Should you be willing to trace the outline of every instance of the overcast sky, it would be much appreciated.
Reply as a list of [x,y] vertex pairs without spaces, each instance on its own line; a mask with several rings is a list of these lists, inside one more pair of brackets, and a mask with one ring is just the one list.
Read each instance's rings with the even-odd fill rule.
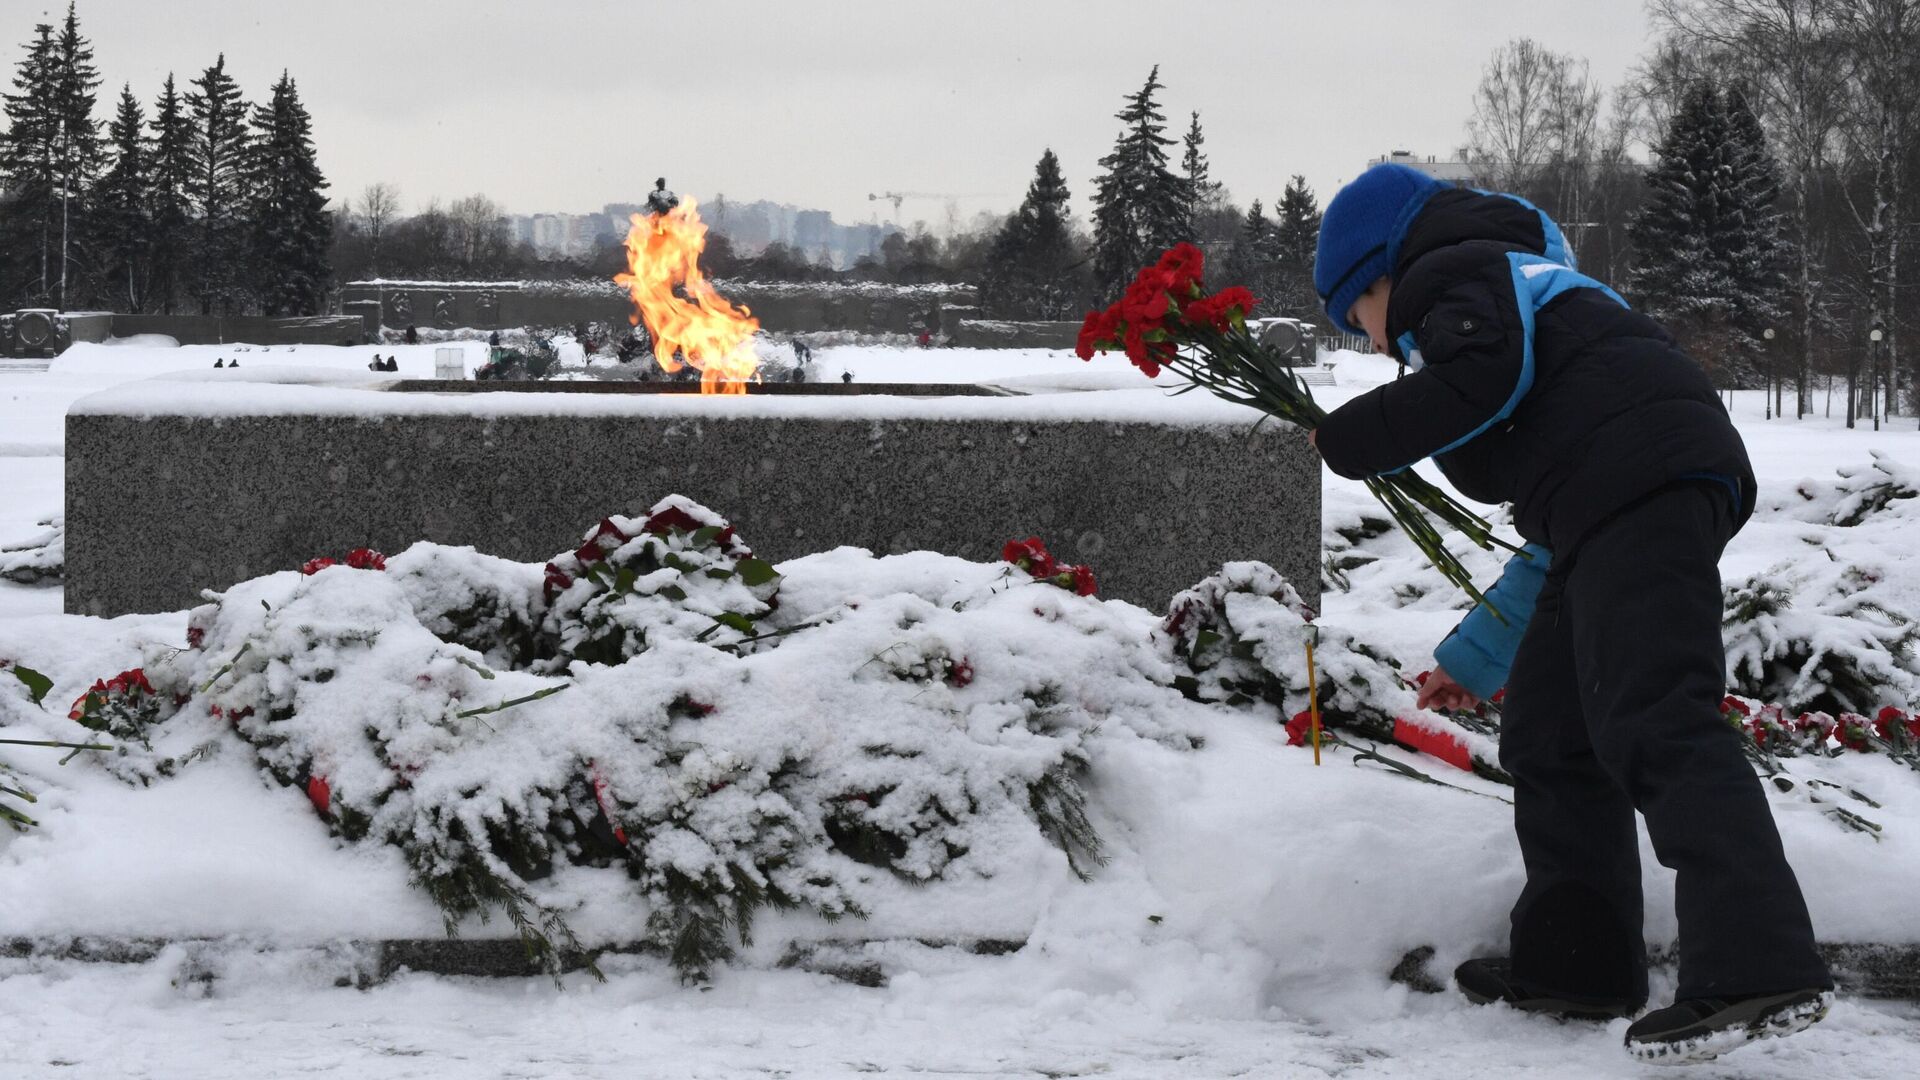
[[[1159,63],[1170,125],[1199,109],[1215,174],[1240,202],[1276,199],[1290,173],[1303,172],[1325,198],[1370,159],[1396,147],[1443,156],[1459,144],[1481,66],[1496,46],[1521,34],[1586,57],[1603,85],[1617,84],[1648,44],[1648,25],[1640,0],[1220,0],[1207,3],[943,0],[720,0],[672,3],[626,0],[80,0],[80,15],[103,76],[102,117],[124,81],[149,105],[169,70],[185,82],[223,51],[249,99],[258,100],[283,67],[292,73],[314,118],[321,163],[339,199],[377,180],[397,184],[407,208],[484,191],[511,212],[583,211],[642,198],[655,175],[702,201],[765,198],[833,211],[842,223],[891,217],[868,193],[894,191],[964,196],[963,213],[1014,206],[1042,149],[1052,146],[1065,165],[1076,215],[1086,216],[1091,173],[1118,133],[1112,113]],[[10,73],[35,22],[64,13],[65,0],[0,0],[0,41]],[[942,223],[945,201],[907,201],[901,217]]]

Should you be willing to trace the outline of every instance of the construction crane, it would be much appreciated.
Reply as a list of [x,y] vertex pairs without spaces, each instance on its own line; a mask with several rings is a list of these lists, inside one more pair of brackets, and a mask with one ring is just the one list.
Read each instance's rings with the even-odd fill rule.
[[870,193],[867,197],[870,202],[889,201],[893,203],[895,222],[899,220],[902,203],[908,199],[919,199],[952,201],[970,198],[999,198],[1004,197],[999,193],[943,194],[937,193],[902,192],[886,192],[879,194]]

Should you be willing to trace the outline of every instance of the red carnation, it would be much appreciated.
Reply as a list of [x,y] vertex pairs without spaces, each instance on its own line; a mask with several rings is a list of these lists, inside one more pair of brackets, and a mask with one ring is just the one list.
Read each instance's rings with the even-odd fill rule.
[[959,688],[963,688],[971,684],[975,676],[975,669],[968,659],[963,658],[950,663],[946,681],[952,686]]
[[1839,718],[1834,730],[1836,738],[1844,748],[1856,751],[1866,751],[1870,749],[1870,742],[1868,738],[1869,723],[1866,717],[1851,713],[1844,713]]
[[186,638],[189,648],[200,648],[204,641],[206,631],[204,627],[190,625],[187,630]]
[[1195,299],[1184,308],[1183,316],[1188,323],[1194,326],[1206,326],[1223,333],[1230,329],[1236,311],[1242,319],[1254,308],[1256,301],[1252,293],[1243,287],[1233,286],[1215,295]]
[[1722,714],[1730,717],[1736,714],[1743,718],[1751,716],[1751,709],[1744,701],[1732,695],[1728,695],[1723,698],[1722,707]]
[[103,704],[107,688],[105,681],[97,680],[94,685],[77,698],[70,710],[69,719],[75,721],[81,721],[88,710],[88,706],[94,698],[99,697]]
[[1075,351],[1081,359],[1090,361],[1096,351],[1111,346],[1118,332],[1118,317],[1112,308],[1090,313],[1086,317],[1078,336]]
[[1874,730],[1884,741],[1893,742],[1903,734],[1909,740],[1920,741],[1920,713],[1910,715],[1895,706],[1884,706],[1879,711],[1873,723]]
[[606,795],[608,785],[601,775],[596,762],[589,764],[590,774],[590,781],[597,807],[610,826],[612,834],[617,842],[624,845],[628,842],[627,836],[615,818]]
[[568,588],[573,582],[571,577],[552,563],[547,563],[545,570],[544,588],[549,599],[555,594]]
[[1071,574],[1073,591],[1080,596],[1093,596],[1097,590],[1097,585],[1095,577],[1089,566],[1082,565],[1072,567]]
[[[670,530],[693,532],[701,529],[704,525],[678,506],[670,506],[649,517],[644,526],[645,531],[663,536]],[[603,522],[602,531],[606,531],[611,526],[611,522]],[[621,538],[623,543],[627,538],[622,533]]]
[[384,571],[386,567],[386,557],[381,553],[373,549],[364,547],[355,549],[348,554],[345,561],[350,568],[365,570]]
[[306,794],[317,812],[323,817],[330,817],[331,789],[326,777],[315,774],[308,780],[306,787]]
[[328,557],[319,557],[304,563],[300,569],[301,575],[311,576],[327,568],[338,565],[335,559]]
[[1205,253],[1193,243],[1183,242],[1165,252],[1151,270],[1166,277],[1174,292],[1183,292],[1192,287],[1197,286],[1204,272]]
[[1309,744],[1312,727],[1312,710],[1303,710],[1292,717],[1285,726],[1288,746],[1301,746]]
[[1043,541],[1036,537],[1031,537],[1023,541],[1010,541],[1003,547],[1003,560],[1011,563],[1035,577],[1052,577],[1057,571],[1057,564],[1052,555],[1047,551]]
[[1169,290],[1175,287],[1173,279],[1156,271],[1148,270],[1141,273],[1125,291],[1118,306],[1118,313],[1132,327],[1141,325],[1156,326],[1173,310],[1172,297]]

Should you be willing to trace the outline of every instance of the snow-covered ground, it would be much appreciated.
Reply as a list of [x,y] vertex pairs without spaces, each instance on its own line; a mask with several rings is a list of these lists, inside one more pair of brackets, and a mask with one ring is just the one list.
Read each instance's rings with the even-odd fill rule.
[[[999,958],[895,941],[864,950],[890,977],[876,990],[772,966],[788,937],[822,936],[820,925],[797,915],[763,922],[759,944],[702,990],[685,989],[658,960],[608,961],[608,981],[480,980],[405,975],[366,991],[336,988],[332,941],[439,933],[439,914],[408,883],[394,848],[336,843],[302,797],[267,783],[244,755],[224,754],[147,788],[127,787],[90,764],[8,754],[41,791],[33,833],[0,836],[0,936],[83,934],[227,938],[133,966],[0,959],[0,1077],[805,1077],[1628,1076],[1645,1073],[1618,1050],[1624,1025],[1561,1024],[1410,991],[1386,978],[1401,953],[1431,943],[1435,972],[1498,945],[1521,868],[1497,787],[1409,755],[1407,760],[1479,795],[1423,785],[1334,756],[1318,769],[1267,714],[1211,710],[1204,749],[1178,753],[1139,738],[1095,744],[1091,814],[1113,860],[1084,884],[1058,859],[1039,859],[966,897],[927,886],[923,910],[875,911],[874,928],[896,934],[1026,937],[1027,948]],[[431,375],[434,348],[165,349],[137,346],[76,348],[44,374],[0,375],[0,549],[61,514],[63,413],[76,398],[156,372],[210,368],[215,358],[363,371],[372,354],[399,355],[402,377]],[[1874,794],[1883,839],[1843,830],[1809,804],[1776,803],[1782,831],[1826,940],[1920,942],[1920,777],[1889,760],[1838,758],[1824,775]],[[185,613],[105,621],[60,615],[59,589],[0,582],[0,656],[32,665],[56,680],[48,704],[67,702],[94,680],[140,662],[142,642],[184,640]],[[1747,1049],[1699,1073],[1714,1077],[1911,1076],[1920,1071],[1920,1007],[1846,998],[1808,1035]],[[1920,435],[1910,417],[1877,434],[1824,419],[1764,422],[1759,394],[1742,394],[1733,406],[1767,497],[1869,462],[1872,450],[1920,468]],[[1064,353],[842,347],[815,354],[823,370],[881,382],[997,381],[1039,386],[1132,386],[1139,378],[1113,360],[1089,366]],[[1327,592],[1323,618],[1418,667],[1459,613],[1451,594],[1406,595],[1423,580],[1411,560],[1388,558],[1354,571],[1352,592]],[[1763,513],[1727,553],[1729,582],[1804,556],[1811,526],[1784,511]],[[1902,597],[1920,593],[1914,560],[1885,533],[1820,539],[1847,559],[1887,566]],[[1346,354],[1322,400],[1330,406],[1393,374],[1387,362]],[[621,936],[615,893],[586,880],[577,925],[589,938]],[[1672,879],[1647,853],[1649,936],[1670,942]],[[1329,523],[1359,515],[1371,502],[1358,486],[1326,478]],[[840,573],[828,559],[788,565],[790,587],[824,589]],[[889,560],[885,573],[917,581],[925,570]],[[1193,394],[1164,407],[1200,407]]]

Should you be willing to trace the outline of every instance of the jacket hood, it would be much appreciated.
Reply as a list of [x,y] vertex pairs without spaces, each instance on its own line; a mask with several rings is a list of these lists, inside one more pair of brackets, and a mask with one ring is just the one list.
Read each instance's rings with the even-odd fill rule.
[[1511,246],[1576,269],[1574,255],[1568,248],[1561,230],[1544,212],[1520,197],[1461,188],[1437,191],[1389,242],[1389,252],[1393,278],[1397,283],[1412,263],[1436,250],[1470,241],[1489,241]]

